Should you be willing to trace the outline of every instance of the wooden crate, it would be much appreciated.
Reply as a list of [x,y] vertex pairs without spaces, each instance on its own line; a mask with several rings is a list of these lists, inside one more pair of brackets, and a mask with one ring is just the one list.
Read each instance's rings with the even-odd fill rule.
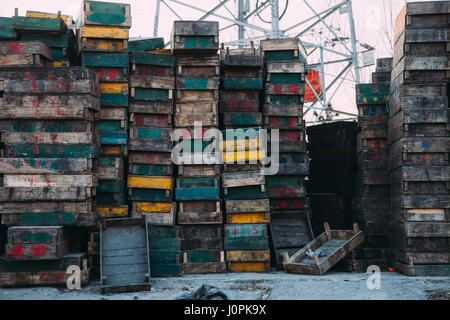
[[254,113],[259,111],[259,106],[260,100],[258,91],[240,90],[238,91],[220,91],[220,110],[222,113],[229,112],[227,113],[241,112],[245,112]]
[[177,53],[194,52],[204,52],[205,54],[216,53],[219,48],[219,22],[199,21],[175,21],[173,26],[171,47],[172,51]]
[[276,199],[303,198],[305,195],[304,180],[304,176],[267,176],[266,179],[268,195],[270,199]]
[[210,200],[203,200],[199,201],[182,201],[178,202],[179,206],[178,217],[178,224],[182,225],[213,224],[221,224],[223,220],[220,201]]
[[257,261],[253,262],[228,262],[227,264],[227,268],[229,272],[261,272],[266,273],[270,272],[270,262],[262,262]]
[[12,25],[14,23],[13,22],[12,18],[6,17],[0,17],[0,27],[1,25],[0,32],[0,39],[5,40],[13,40],[17,39],[18,36]]
[[129,51],[134,52],[144,51],[155,50],[164,48],[165,44],[164,42],[164,38],[133,38],[135,39],[130,39],[129,46]]
[[402,138],[427,137],[449,137],[450,125],[449,126],[450,112],[443,108],[437,108],[433,109],[409,109],[401,111],[389,119],[389,135],[388,140],[390,144]]
[[86,25],[114,26],[131,27],[132,20],[131,13],[131,6],[128,4],[112,3],[108,2],[90,1],[83,1],[82,6],[80,10],[79,15],[77,22],[78,27]]
[[81,285],[87,285],[89,281],[89,274],[90,270],[87,265],[87,258],[85,254],[74,253],[66,255],[61,259],[52,261],[53,260],[13,261],[0,260],[0,286],[4,287],[39,286],[58,285],[62,286],[66,285],[70,274],[66,272],[69,266],[75,265],[81,268]]
[[131,151],[144,151],[167,152],[171,152],[173,146],[173,142],[171,141],[172,129],[164,128],[132,127],[129,134],[130,140],[128,144],[128,149]]
[[399,166],[404,165],[429,166],[427,165],[435,166],[448,165],[448,156],[446,152],[448,153],[450,138],[403,138],[390,146],[390,168],[393,169]]
[[[58,225],[77,227],[84,227],[95,226],[97,222],[97,212],[89,212],[85,213],[74,210],[71,212],[58,212],[57,210],[53,211],[49,210],[49,212],[42,212],[30,213],[14,212],[2,213],[2,224],[9,226],[15,226],[19,225],[28,226],[49,226]],[[14,203],[10,204],[20,208],[22,204]],[[29,203],[33,205],[38,205],[35,203]],[[58,204],[61,202],[56,202],[54,203]],[[82,201],[80,204],[84,204]],[[39,205],[43,205],[40,202]]]
[[[290,258],[286,256],[283,263],[284,268],[288,273],[322,275],[330,269],[343,258],[364,241],[364,236],[355,223],[354,230],[350,231],[330,230],[328,223],[325,226],[325,232],[315,239],[302,249]],[[309,250],[315,251],[319,250],[324,254],[324,258],[314,254],[314,258],[310,258],[305,254]]]
[[176,194],[176,199],[180,201],[181,200],[214,200],[219,199],[219,178],[215,177],[211,177],[187,178],[182,177],[177,179]]

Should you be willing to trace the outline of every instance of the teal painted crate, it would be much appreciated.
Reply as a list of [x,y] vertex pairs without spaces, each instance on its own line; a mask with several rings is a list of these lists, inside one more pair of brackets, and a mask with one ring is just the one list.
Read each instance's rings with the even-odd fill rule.
[[180,189],[176,188],[176,200],[214,200],[219,199],[219,188],[217,187],[212,187],[210,188],[198,188]]
[[[150,261],[151,265],[156,264],[181,264],[182,260],[182,251],[170,251],[162,250],[160,251],[150,251]],[[150,239],[150,241],[155,241],[155,239]]]
[[77,28],[79,28],[84,25],[94,25],[127,27],[131,27],[132,23],[131,10],[130,4],[114,3],[110,2],[90,1],[83,1],[82,9],[76,22]]
[[68,58],[67,53],[68,53],[66,48],[50,48],[52,59],[52,61],[56,61],[67,60]]
[[223,89],[228,90],[262,90],[263,86],[263,80],[260,78],[225,78],[223,81]]
[[134,188],[130,188],[129,191],[129,199],[135,201],[150,201],[167,202],[171,202],[173,198],[173,194],[172,190],[149,189]]
[[271,75],[270,73],[270,78],[269,83],[276,84],[294,84],[303,83],[304,81],[304,76],[301,74],[286,74],[272,73]]
[[136,164],[130,164],[129,167],[129,174],[131,175],[152,176],[172,176],[173,174],[173,166],[171,165],[148,165],[142,164],[144,165]]
[[[70,225],[77,224],[79,219],[79,215],[87,215],[84,213],[80,213],[58,212],[52,212],[48,213],[21,213],[19,218],[20,222],[20,225],[29,226],[47,226],[66,225]],[[91,224],[95,226],[95,221]]]
[[151,262],[151,269],[150,274],[151,272],[151,277],[162,277],[181,276],[182,274],[182,269],[181,264],[152,264]]
[[122,180],[99,180],[98,183],[97,190],[97,194],[112,193],[126,193],[126,182]]
[[13,30],[12,22],[12,18],[2,17],[0,17],[0,39],[9,40],[13,40],[17,39],[18,35],[14,29]]
[[227,250],[265,250],[269,249],[269,241],[268,237],[242,237],[240,238],[228,238],[224,239],[224,249]]
[[69,47],[69,36],[65,34],[38,34],[28,33],[25,33],[21,34],[21,40],[24,41],[40,41],[50,47],[66,48]]
[[126,131],[104,131],[100,132],[100,144],[105,145],[127,145],[127,140],[128,136]]
[[228,224],[224,226],[224,233],[225,239],[231,238],[235,238],[268,237],[268,231],[267,224]]
[[11,146],[7,145],[5,154],[7,158],[96,158],[98,151],[96,147],[92,146],[74,145],[70,146],[46,145],[15,145]]
[[128,122],[123,123],[125,122],[118,120],[102,120],[96,122],[96,126],[97,126],[100,132],[115,131],[127,130],[128,126]]
[[106,107],[111,106],[128,106],[129,102],[129,96],[128,94],[116,93],[102,93],[100,99],[101,105]]
[[134,90],[133,100],[154,101],[169,101],[173,99],[170,95],[170,90],[160,89],[137,88],[136,88],[133,88]]
[[88,67],[106,67],[129,68],[129,58],[128,53],[110,53],[88,52],[81,53],[82,65]]
[[130,39],[128,45],[128,50],[135,53],[139,51],[144,51],[151,50],[162,49],[165,47],[164,38],[148,38],[146,39]]
[[266,191],[262,191],[261,185],[257,185],[253,186],[249,186],[239,187],[228,188],[226,194],[224,194],[224,199],[227,200],[240,200],[259,199],[263,199],[267,198],[267,193]]
[[133,52],[131,57],[133,65],[134,64],[149,65],[158,66],[171,67],[175,67],[176,65],[176,61],[175,56],[166,54],[155,53],[147,52]]
[[12,25],[15,30],[27,30],[49,32],[61,33],[66,30],[66,26],[62,19],[54,18],[43,18],[27,17],[14,16],[12,19]]
[[148,228],[148,234],[151,241],[154,238],[179,238],[180,234],[180,227],[174,226],[163,226],[149,225]]
[[181,251],[181,240],[176,238],[161,238],[157,239],[153,238],[149,238],[149,243],[150,251],[160,250],[169,251]]
[[299,60],[306,63],[306,60],[301,55],[297,55],[296,51],[292,50],[287,50],[285,51],[268,51],[264,52],[264,61],[267,62],[271,62],[292,61],[297,61]]

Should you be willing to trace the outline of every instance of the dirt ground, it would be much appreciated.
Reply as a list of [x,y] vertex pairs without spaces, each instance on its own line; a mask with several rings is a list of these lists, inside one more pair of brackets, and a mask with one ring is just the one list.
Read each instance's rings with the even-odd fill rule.
[[176,278],[154,278],[151,282],[152,288],[150,292],[143,292],[101,295],[99,282],[91,282],[88,287],[73,291],[62,288],[22,288],[0,289],[0,300],[130,300],[134,299],[143,300],[172,300],[187,292],[193,292],[204,284],[214,286],[226,293],[229,299],[234,300],[390,300],[450,300],[450,277],[408,277],[394,272],[386,273],[381,273],[381,288],[369,290],[367,286],[368,275],[364,274],[338,273],[329,273],[323,276],[316,276],[296,275],[279,272],[273,272],[268,274],[231,274],[188,276]]

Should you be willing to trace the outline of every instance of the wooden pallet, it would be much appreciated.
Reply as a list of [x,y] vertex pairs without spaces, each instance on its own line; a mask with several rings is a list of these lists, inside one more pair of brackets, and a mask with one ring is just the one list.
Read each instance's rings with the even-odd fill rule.
[[148,254],[149,247],[148,240],[148,231],[146,223],[141,219],[136,219],[125,218],[106,220],[100,229],[101,280],[101,288],[102,294],[124,292],[147,291],[150,289],[150,260]]

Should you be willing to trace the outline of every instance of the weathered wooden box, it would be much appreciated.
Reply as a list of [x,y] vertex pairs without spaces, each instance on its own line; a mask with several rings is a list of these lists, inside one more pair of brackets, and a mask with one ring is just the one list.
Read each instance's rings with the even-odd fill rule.
[[[286,272],[290,273],[316,275],[322,275],[330,269],[343,258],[362,243],[364,240],[364,236],[355,223],[353,231],[330,230],[328,223],[325,228],[325,232],[311,242],[305,247],[289,258],[286,256],[283,265]],[[315,255],[311,258],[305,254],[310,250],[314,251]],[[323,256],[321,257],[316,253],[320,250]]]

